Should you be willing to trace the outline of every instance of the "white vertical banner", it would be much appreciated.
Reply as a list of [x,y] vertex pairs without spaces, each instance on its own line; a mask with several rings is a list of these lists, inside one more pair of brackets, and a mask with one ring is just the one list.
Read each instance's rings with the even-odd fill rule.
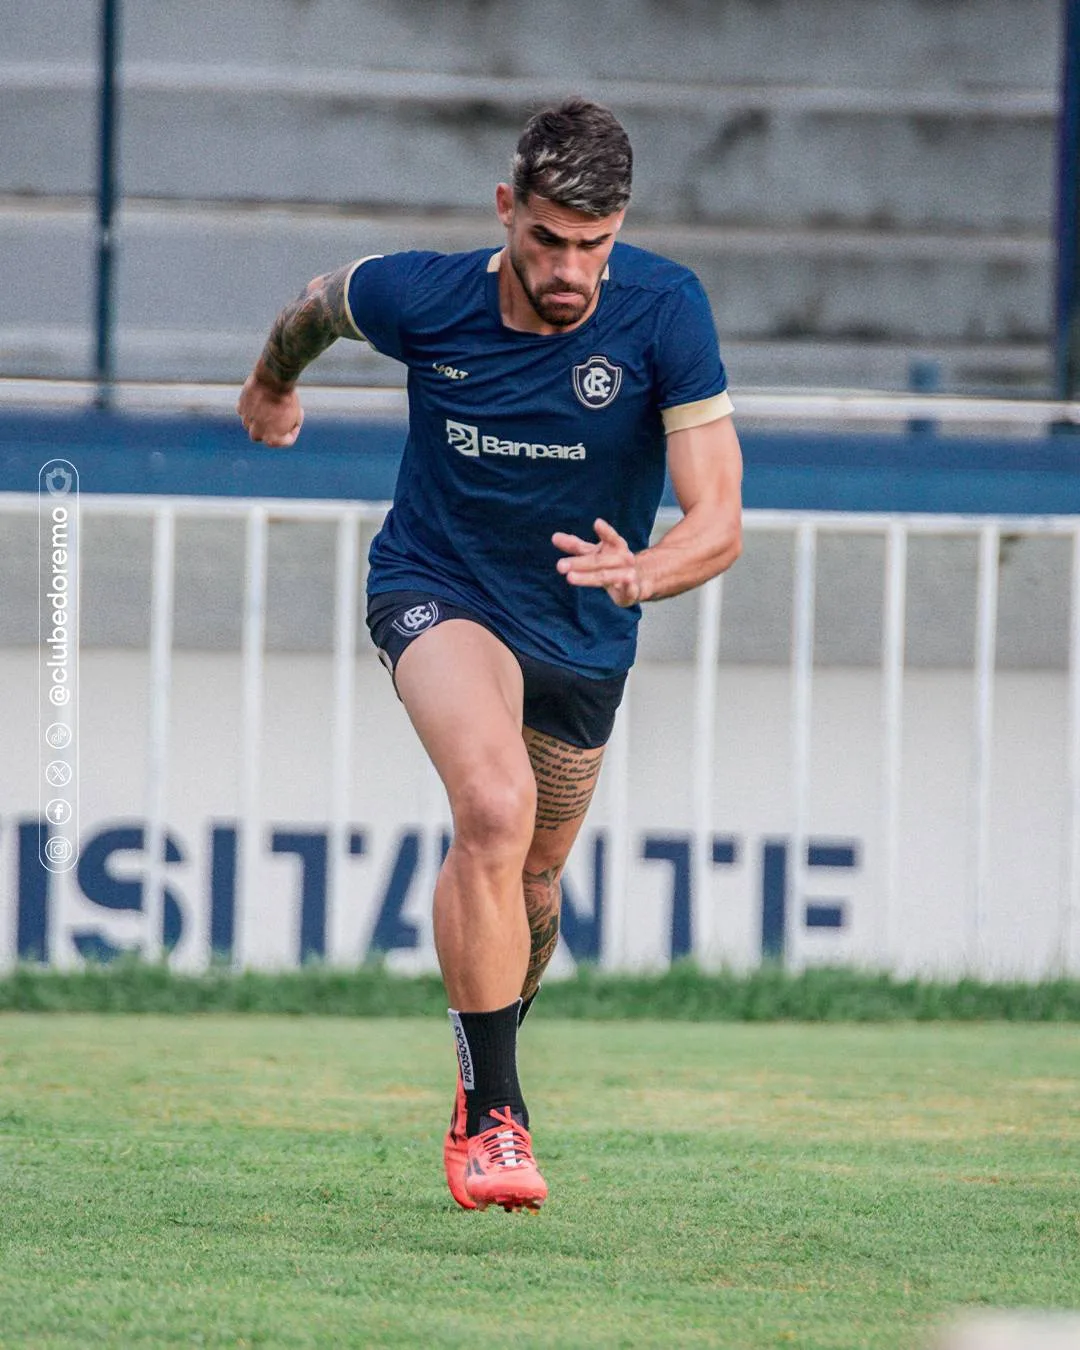
[[327,894],[328,912],[334,913],[343,901],[345,866],[350,847],[351,795],[354,747],[355,686],[359,560],[359,523],[355,511],[343,515],[337,526],[335,561],[333,652],[333,706],[331,744],[330,826],[328,839]]
[[262,856],[263,830],[261,794],[268,534],[267,510],[264,506],[254,505],[247,512],[246,527],[244,596],[241,647],[241,760],[239,768],[239,814],[237,911],[234,928],[235,936],[234,962],[241,967],[245,964],[245,945],[249,940],[248,927],[255,922],[258,911],[258,876],[257,859]]
[[965,958],[972,973],[978,975],[985,972],[987,957],[983,942],[989,878],[990,810],[998,591],[999,531],[996,524],[987,523],[979,531],[978,574],[975,651],[974,716],[971,781],[971,861],[969,867],[968,919]]
[[691,892],[693,898],[692,925],[693,951],[700,965],[707,970],[718,966],[718,918],[713,884],[712,839],[714,827],[714,797],[713,786],[715,770],[718,669],[723,577],[718,575],[701,586],[698,601],[698,621],[695,656],[694,712],[692,754],[692,841]]
[[808,835],[813,665],[814,644],[817,531],[813,521],[803,520],[795,528],[794,593],[791,665],[792,694],[791,709],[791,838],[787,900],[785,963],[791,969],[800,969],[805,905]]
[[601,926],[601,964],[608,969],[620,969],[625,963],[628,948],[627,927],[629,921],[628,888],[631,869],[631,833],[629,824],[630,790],[630,743],[633,707],[632,696],[633,674],[626,684],[623,698],[606,751],[602,773],[605,783],[605,811],[608,841],[606,901]]
[[153,522],[152,600],[150,642],[150,687],[146,779],[146,870],[144,888],[144,918],[145,922],[144,957],[149,962],[160,962],[165,948],[164,924],[165,916],[164,875],[168,791],[175,555],[175,517],[170,507],[164,506],[155,511]]
[[1080,976],[1080,527],[1072,535],[1072,556],[1070,602],[1070,627],[1067,706],[1068,786],[1066,829],[1065,883],[1062,889],[1063,898],[1058,940],[1058,968],[1060,975]]
[[887,970],[896,959],[897,924],[900,895],[903,711],[906,617],[907,534],[904,522],[896,520],[889,525],[886,536],[884,613],[882,659],[881,735],[882,739],[881,777],[883,857],[884,880],[880,918],[875,931],[877,965]]

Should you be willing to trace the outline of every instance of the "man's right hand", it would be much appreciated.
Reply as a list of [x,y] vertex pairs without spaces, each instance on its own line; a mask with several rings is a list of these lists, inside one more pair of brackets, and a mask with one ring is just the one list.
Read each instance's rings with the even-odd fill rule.
[[303,420],[303,412],[295,387],[282,387],[262,378],[256,369],[245,381],[236,406],[236,410],[252,441],[261,442],[270,447],[282,448],[292,446],[298,437]]

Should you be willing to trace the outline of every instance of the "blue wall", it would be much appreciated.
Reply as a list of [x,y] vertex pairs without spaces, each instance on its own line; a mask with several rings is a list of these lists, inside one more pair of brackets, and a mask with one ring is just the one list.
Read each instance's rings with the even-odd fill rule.
[[[235,418],[156,416],[83,411],[74,413],[9,413],[0,427],[0,491],[36,492],[40,465],[52,458],[70,459],[79,470],[81,492],[99,492],[380,500],[390,499],[405,429],[403,423],[307,419],[299,448],[273,451],[250,443]],[[746,467],[745,503],[750,508],[1015,514],[1080,514],[1080,431],[1034,439],[1000,439],[896,433],[875,435],[742,431]]]

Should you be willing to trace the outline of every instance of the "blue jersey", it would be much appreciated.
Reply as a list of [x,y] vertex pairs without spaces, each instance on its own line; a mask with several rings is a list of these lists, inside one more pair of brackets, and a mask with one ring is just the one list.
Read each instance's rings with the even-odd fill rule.
[[352,270],[346,293],[350,317],[360,338],[408,367],[409,429],[391,509],[370,550],[369,592],[418,589],[474,609],[513,649],[589,676],[606,677],[625,672],[633,662],[640,607],[618,608],[604,590],[571,586],[555,568],[560,554],[550,540],[557,529],[594,540],[593,521],[599,516],[613,524],[635,553],[647,547],[665,481],[665,428],[699,424],[731,411],[708,299],[693,272],[649,252],[616,243],[593,315],[572,331],[545,336],[510,329],[500,320],[497,250],[448,255],[417,251],[360,260]]

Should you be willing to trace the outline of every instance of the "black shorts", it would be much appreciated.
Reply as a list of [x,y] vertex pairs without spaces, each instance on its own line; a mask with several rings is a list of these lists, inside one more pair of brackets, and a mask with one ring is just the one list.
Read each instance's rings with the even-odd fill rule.
[[610,678],[591,678],[566,668],[541,661],[513,649],[480,615],[465,607],[421,591],[392,591],[369,596],[367,626],[384,664],[392,674],[403,651],[415,637],[447,619],[468,619],[491,631],[512,652],[521,667],[524,683],[523,721],[527,727],[581,748],[599,748],[609,739],[626,680],[626,673]]

